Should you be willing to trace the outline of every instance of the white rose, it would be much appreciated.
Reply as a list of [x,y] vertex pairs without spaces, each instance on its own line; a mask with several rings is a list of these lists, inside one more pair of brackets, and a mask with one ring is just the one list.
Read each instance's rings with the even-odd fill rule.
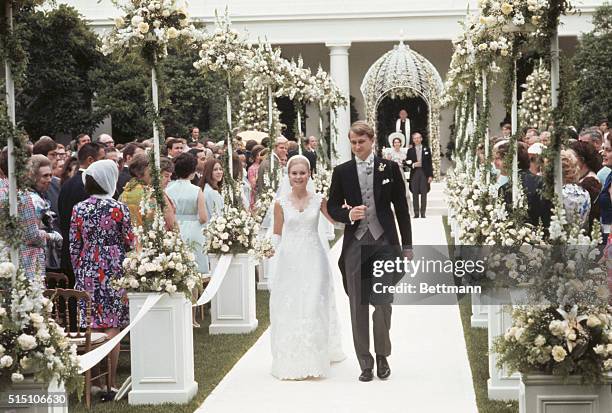
[[594,352],[599,355],[603,355],[606,354],[606,350],[604,346],[600,344],[593,348]]
[[30,313],[30,319],[35,326],[41,325],[44,321],[44,317],[37,313]]
[[552,355],[555,361],[557,362],[561,362],[566,358],[567,354],[566,350],[562,347],[557,345],[553,347],[552,351]]
[[553,335],[559,337],[563,335],[565,331],[565,325],[562,321],[558,320],[554,320],[549,324],[549,329]]
[[13,362],[13,360],[11,356],[6,355],[0,358],[0,367],[4,368],[8,368],[12,366]]
[[176,28],[172,27],[170,27],[167,31],[168,38],[170,39],[174,39],[178,37],[179,36],[179,32]]
[[18,373],[13,373],[11,377],[12,382],[16,383],[21,382],[24,380],[24,376],[22,374]]
[[31,350],[37,347],[37,343],[35,337],[24,333],[20,335],[17,339],[17,341],[20,347],[25,351]]
[[16,272],[15,266],[10,262],[2,262],[4,263],[0,263],[0,278],[11,278]]
[[[149,30],[149,24],[145,22],[141,22],[138,26],[138,30],[143,34],[146,34]],[[151,238],[155,239],[155,234],[153,234],[153,236]],[[148,235],[151,236],[151,234]]]
[[170,15],[170,11],[168,9],[164,9],[162,12],[162,16],[165,17],[169,17]]
[[228,246],[224,244],[224,245],[221,246],[221,251],[223,252],[227,252],[229,251],[229,247]]
[[135,289],[139,287],[139,282],[135,279],[130,279],[129,284],[131,288]]
[[125,23],[123,17],[119,16],[114,19],[115,26],[118,28],[120,28],[124,27]]
[[545,336],[539,335],[535,338],[534,343],[537,347],[539,347],[543,346],[546,342]]
[[45,348],[44,352],[47,357],[50,357],[55,354],[56,351],[55,348],[51,347],[46,347],[48,348]]
[[136,15],[132,17],[131,22],[132,26],[137,27],[142,21],[143,23],[143,19],[141,16],[137,15]]

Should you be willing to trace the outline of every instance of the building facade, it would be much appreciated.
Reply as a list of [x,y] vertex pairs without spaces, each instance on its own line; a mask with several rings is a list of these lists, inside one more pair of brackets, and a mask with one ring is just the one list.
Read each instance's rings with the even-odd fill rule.
[[[429,60],[444,80],[452,54],[452,39],[460,32],[459,22],[464,20],[467,10],[477,10],[477,0],[406,0],[402,1],[380,0],[294,0],[290,1],[268,0],[191,0],[188,4],[191,17],[212,26],[217,10],[221,15],[227,9],[235,28],[246,33],[253,42],[264,38],[281,48],[285,58],[302,56],[305,64],[315,71],[319,65],[329,72],[345,93],[355,98],[355,107],[361,118],[365,118],[365,108],[360,86],[367,71],[373,63],[402,39],[413,49]],[[561,50],[571,56],[581,33],[590,31],[592,13],[604,0],[583,0],[575,3],[582,13],[563,17],[559,31]],[[111,27],[113,18],[121,13],[108,0],[59,0],[76,7],[96,31],[103,32]],[[504,117],[501,88],[493,87],[491,126],[493,134],[499,129],[499,123]],[[440,127],[442,152],[446,150],[453,116],[452,109],[442,110]],[[308,107],[306,133],[314,134],[318,129],[318,113],[315,107]],[[341,137],[346,136],[350,122],[349,107],[339,112],[337,123]],[[340,138],[338,144],[341,160],[350,156],[348,140]],[[443,160],[442,171],[446,164]]]

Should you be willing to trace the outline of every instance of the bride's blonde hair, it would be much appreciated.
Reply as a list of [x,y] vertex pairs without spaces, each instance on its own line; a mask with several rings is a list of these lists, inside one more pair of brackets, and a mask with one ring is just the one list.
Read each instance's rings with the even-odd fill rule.
[[308,172],[310,175],[310,163],[308,159],[305,156],[301,155],[294,155],[288,160],[287,165],[287,173],[289,173],[293,164],[302,163],[306,166]]

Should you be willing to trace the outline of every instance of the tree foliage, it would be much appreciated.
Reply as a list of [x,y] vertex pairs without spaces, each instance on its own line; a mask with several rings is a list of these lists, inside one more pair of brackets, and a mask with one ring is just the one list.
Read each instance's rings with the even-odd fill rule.
[[574,57],[574,63],[577,77],[576,92],[579,103],[578,121],[580,126],[587,126],[596,125],[601,119],[609,116],[612,105],[612,95],[609,90],[612,83],[612,72],[608,64],[612,59],[612,5],[606,3],[597,10],[593,18],[594,29],[582,37]]
[[44,134],[54,136],[64,134],[73,136],[82,132],[92,132],[95,127],[103,118],[103,114],[93,108],[92,103],[95,91],[89,81],[89,73],[101,64],[103,57],[97,49],[98,39],[75,9],[61,4],[59,7],[47,12],[22,12],[16,16],[19,25],[24,47],[28,54],[28,64],[21,87],[16,90],[16,109],[18,120],[33,139]]

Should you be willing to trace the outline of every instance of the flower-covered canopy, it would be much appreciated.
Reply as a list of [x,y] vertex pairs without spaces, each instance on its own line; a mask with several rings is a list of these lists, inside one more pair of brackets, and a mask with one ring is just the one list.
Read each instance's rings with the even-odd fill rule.
[[377,111],[378,107],[385,97],[397,98],[421,97],[429,107],[428,123],[430,142],[433,158],[434,173],[435,179],[439,178],[440,162],[439,125],[440,97],[443,91],[443,82],[435,67],[426,59],[401,41],[399,45],[395,45],[393,49],[377,60],[370,68],[366,74],[361,86],[361,91],[365,101],[367,121],[376,127]]

